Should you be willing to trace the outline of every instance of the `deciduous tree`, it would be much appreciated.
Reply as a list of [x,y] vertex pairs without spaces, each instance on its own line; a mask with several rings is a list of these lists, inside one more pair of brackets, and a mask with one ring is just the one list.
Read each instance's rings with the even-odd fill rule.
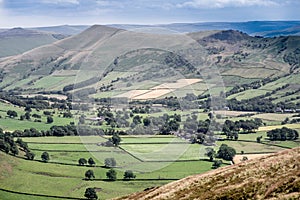
[[85,175],[86,179],[92,180],[90,179],[94,178],[95,178],[95,176],[93,170],[88,170],[85,172]]
[[107,178],[111,181],[115,181],[117,178],[117,172],[113,169],[111,169],[107,172],[106,173]]
[[48,162],[50,160],[50,156],[49,156],[48,152],[43,152],[41,156],[42,161],[44,162]]
[[87,188],[84,195],[86,198],[94,200],[94,199],[98,199],[98,197],[94,188]]

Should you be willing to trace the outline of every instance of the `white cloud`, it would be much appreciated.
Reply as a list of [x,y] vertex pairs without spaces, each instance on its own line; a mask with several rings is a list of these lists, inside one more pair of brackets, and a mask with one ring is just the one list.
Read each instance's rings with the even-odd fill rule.
[[216,8],[235,7],[240,7],[259,6],[270,6],[279,5],[279,3],[274,0],[190,0],[192,1],[187,1],[183,3],[177,4],[177,7],[181,8],[182,7],[202,8]]
[[41,0],[42,3],[53,4],[76,4],[78,5],[80,3],[79,0]]
[[124,1],[119,1],[103,0],[97,0],[96,2],[98,6],[103,7],[109,7],[122,8],[124,7],[126,2]]
[[102,7],[106,6],[110,6],[114,3],[111,1],[99,0],[97,1],[96,1],[99,6],[104,6]]

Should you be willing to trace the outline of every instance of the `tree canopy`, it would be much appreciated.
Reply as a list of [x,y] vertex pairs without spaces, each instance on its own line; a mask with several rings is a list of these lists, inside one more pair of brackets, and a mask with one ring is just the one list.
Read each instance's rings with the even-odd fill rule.
[[98,199],[98,197],[94,188],[87,188],[85,192],[84,196],[89,199]]
[[107,178],[111,181],[115,181],[117,178],[117,173],[114,169],[110,169],[110,170],[106,172],[106,174]]
[[298,139],[299,135],[299,133],[295,130],[285,127],[284,127],[280,129],[274,129],[267,132],[267,136],[268,136],[270,140],[274,141],[278,140],[282,141],[289,140],[294,140]]
[[227,146],[229,145],[223,144],[222,144],[219,149],[217,153],[217,157],[219,158],[223,158],[225,160],[232,160],[233,158],[236,154],[236,150],[234,148]]

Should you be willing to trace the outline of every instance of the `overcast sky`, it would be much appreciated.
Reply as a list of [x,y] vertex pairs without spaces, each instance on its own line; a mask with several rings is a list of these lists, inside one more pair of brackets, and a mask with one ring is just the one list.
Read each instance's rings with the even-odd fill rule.
[[110,24],[114,23],[123,24],[159,24],[181,22],[201,22],[242,21],[271,20],[300,20],[300,0],[0,0],[0,27],[26,27],[71,24],[85,24],[89,25],[96,24]]

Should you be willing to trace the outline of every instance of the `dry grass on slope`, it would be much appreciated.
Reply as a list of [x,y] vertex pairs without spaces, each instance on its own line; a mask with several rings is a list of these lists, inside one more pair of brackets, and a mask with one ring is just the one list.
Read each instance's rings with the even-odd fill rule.
[[188,177],[178,181],[170,183],[161,187],[147,190],[143,192],[133,194],[129,196],[120,198],[121,199],[197,199],[281,199],[300,199],[300,147],[289,150],[287,150],[263,157],[246,161],[242,163],[217,169],[203,174]]

